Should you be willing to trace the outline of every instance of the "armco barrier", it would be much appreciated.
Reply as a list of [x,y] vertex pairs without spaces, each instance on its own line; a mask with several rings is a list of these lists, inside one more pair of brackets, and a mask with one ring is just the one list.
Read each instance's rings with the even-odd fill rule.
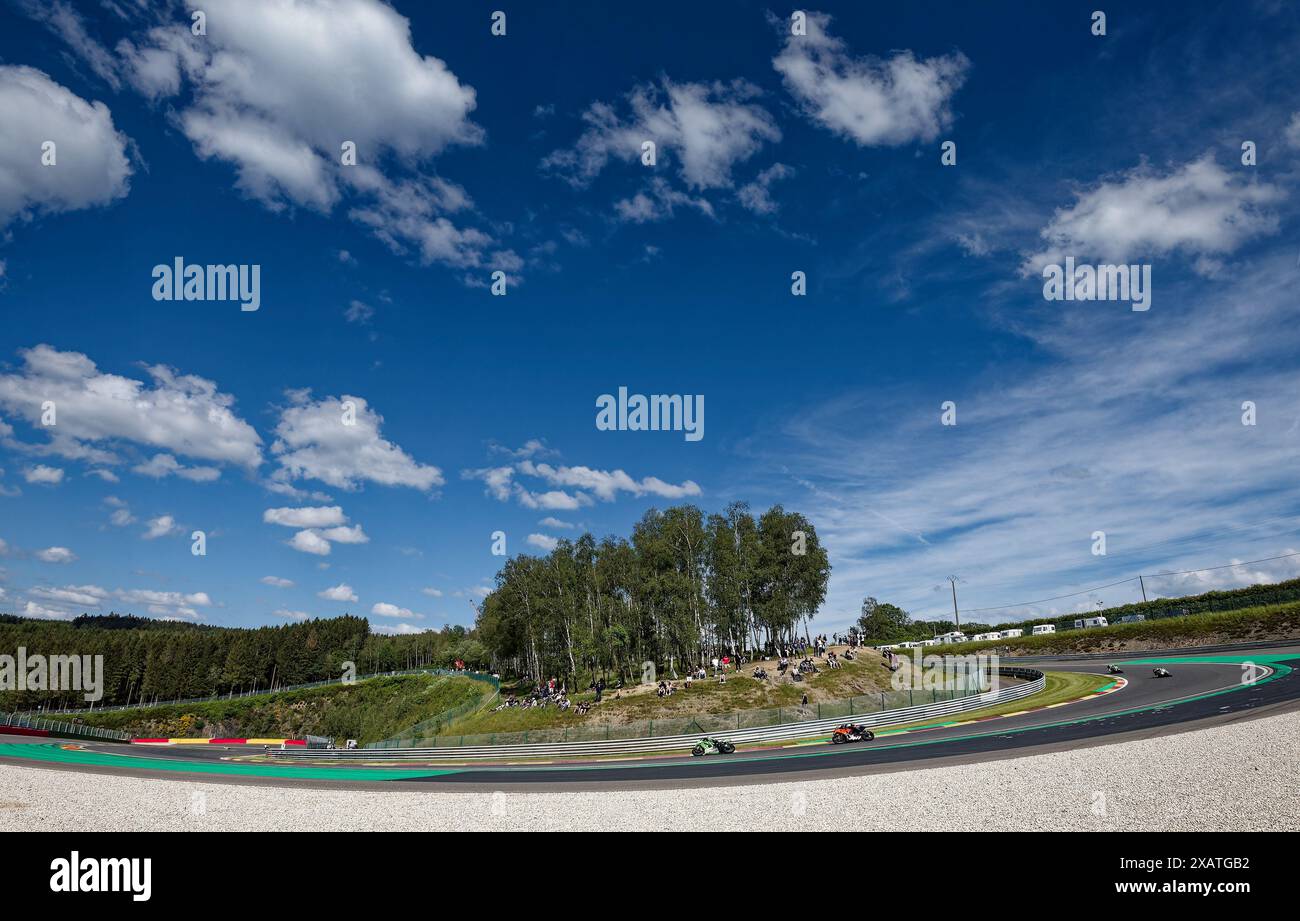
[[[1001,656],[1001,662],[1036,663],[1054,661],[1101,661],[1127,659],[1138,659],[1237,653],[1242,651],[1295,646],[1300,646],[1300,638],[1280,640],[1145,650],[1126,650],[1103,653],[1067,653],[1024,656]],[[977,653],[989,651],[981,648]]]
[[[650,738],[535,745],[513,745],[446,748],[415,748],[382,750],[316,750],[285,752],[273,750],[268,753],[273,759],[352,761],[418,760],[422,761],[473,760],[506,760],[542,757],[574,757],[683,751],[700,738],[700,734]],[[1027,682],[986,694],[974,695],[934,704],[882,711],[853,718],[855,723],[870,726],[905,723],[969,711],[1025,698],[1041,691],[1045,685],[1045,675],[1035,668],[1002,667],[998,672],[1004,677],[1017,677]],[[717,736],[735,743],[747,743],[796,739],[819,735],[844,723],[843,717],[721,733]]]
[[32,734],[117,741],[126,741],[130,738],[128,734],[120,731],[78,724],[68,721],[44,719],[13,713],[0,714],[0,734],[8,731],[14,734]]

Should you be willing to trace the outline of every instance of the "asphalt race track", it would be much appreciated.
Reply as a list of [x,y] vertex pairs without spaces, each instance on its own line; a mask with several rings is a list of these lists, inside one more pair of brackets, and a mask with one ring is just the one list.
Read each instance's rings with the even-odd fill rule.
[[[910,767],[976,762],[1178,732],[1300,707],[1300,645],[1218,655],[1178,656],[1176,652],[1144,654],[1143,658],[1116,658],[1128,685],[1109,693],[1053,707],[989,719],[940,723],[856,745],[805,744],[743,749],[730,757],[658,756],[584,762],[435,764],[411,762],[324,764],[249,761],[247,752],[218,746],[162,748],[0,736],[0,761],[28,766],[151,777],[241,783],[372,789],[380,786],[431,791],[448,787],[501,789],[546,786],[573,789],[609,789],[611,785],[671,787],[781,781],[904,770]],[[1059,660],[1033,662],[1045,670],[1103,674],[1104,662]],[[1244,661],[1261,665],[1254,683],[1243,683]],[[1173,677],[1161,679],[1151,676],[1156,664],[1168,668]],[[1104,766],[1104,748],[1098,749],[1099,762]]]

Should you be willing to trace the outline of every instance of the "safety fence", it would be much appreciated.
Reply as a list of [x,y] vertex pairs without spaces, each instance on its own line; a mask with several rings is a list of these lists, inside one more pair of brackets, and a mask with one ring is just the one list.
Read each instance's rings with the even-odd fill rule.
[[500,683],[496,676],[479,673],[463,672],[459,675],[487,684],[490,690],[477,700],[464,703],[414,725],[389,738],[366,745],[365,749],[385,749],[411,747],[427,736],[435,736],[440,729],[455,720],[477,711],[489,705],[499,697]]
[[[438,735],[434,732],[404,733],[397,744],[374,743],[366,748],[456,748],[529,744],[562,744],[678,736],[690,733],[721,733],[774,727],[824,719],[848,719],[888,710],[950,701],[980,693],[982,688],[968,688],[959,684],[953,689],[913,689],[879,692],[845,699],[798,706],[737,711],[718,714],[693,714],[688,716],[612,724],[584,724],[513,732],[500,732],[459,735]],[[439,728],[449,723],[449,719],[436,718]]]
[[[734,743],[773,742],[815,737],[847,721],[842,714],[833,717],[750,728],[707,729],[702,725],[694,733],[668,736],[536,744],[497,744],[445,747],[446,737],[438,739],[439,747],[404,747],[378,753],[372,750],[345,750],[268,752],[274,759],[347,761],[400,760],[509,760],[519,758],[576,757],[629,754],[647,754],[688,749],[701,735],[715,735]],[[854,723],[867,726],[898,725],[961,713],[1023,699],[1044,690],[1046,677],[1040,670],[1030,668],[1000,667],[1000,676],[1020,678],[1023,683],[1003,687],[996,691],[969,695],[943,701],[851,715]]]
[[1237,653],[1252,650],[1300,646],[1300,637],[1289,639],[1143,650],[1123,650],[1104,653],[1060,653],[1031,656],[1001,657],[1001,662],[1032,663],[1058,661],[1102,661],[1128,659],[1140,659]]
[[116,730],[89,726],[62,720],[54,720],[13,713],[0,714],[0,736],[9,730],[14,734],[85,738],[119,741],[127,741],[130,737],[127,733]]
[[309,683],[225,693],[204,697],[160,701],[152,699],[130,704],[79,708],[51,708],[38,711],[24,711],[29,714],[42,713],[72,714],[108,712],[210,703],[270,695],[359,682],[378,678],[408,676],[414,675],[484,677],[477,673],[445,669],[416,668],[412,669],[386,671],[348,678],[328,679]]

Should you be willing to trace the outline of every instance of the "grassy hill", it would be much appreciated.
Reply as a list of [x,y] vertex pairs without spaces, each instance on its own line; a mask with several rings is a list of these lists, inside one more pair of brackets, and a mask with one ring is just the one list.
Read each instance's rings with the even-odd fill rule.
[[[126,731],[138,737],[303,737],[307,734],[359,740],[362,744],[387,738],[410,726],[461,705],[480,699],[489,689],[487,684],[464,677],[412,675],[368,679],[357,683],[199,703],[104,712],[78,715],[88,725]],[[49,718],[71,720],[73,715],[54,715]]]
[[[891,691],[890,673],[879,655],[869,650],[837,670],[828,670],[821,659],[816,660],[820,671],[801,682],[794,682],[787,677],[763,682],[748,676],[756,665],[761,665],[775,677],[776,662],[766,661],[748,664],[739,676],[729,677],[724,685],[713,679],[694,682],[690,690],[685,690],[681,681],[675,682],[679,690],[669,698],[658,698],[654,686],[633,686],[620,691],[606,690],[602,702],[584,716],[554,707],[505,709],[497,712],[481,711],[445,726],[439,735],[468,735],[515,732],[571,726],[619,725],[648,720],[664,720],[708,714],[724,714],[736,711],[798,706],[806,693],[811,704]],[[593,692],[570,695],[572,702],[594,701]],[[502,698],[508,697],[512,689],[502,686]]]
[[966,653],[995,649],[1000,653],[1014,655],[1039,655],[1157,649],[1300,638],[1300,601],[1282,604],[1259,606],[1230,611],[1195,614],[1129,624],[1114,624],[1108,627],[1066,631],[1044,636],[930,647],[923,650],[925,654]]

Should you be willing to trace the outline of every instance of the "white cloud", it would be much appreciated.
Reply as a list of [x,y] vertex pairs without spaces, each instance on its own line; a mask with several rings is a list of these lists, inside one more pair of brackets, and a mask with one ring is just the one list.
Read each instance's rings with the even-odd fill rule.
[[[261,464],[261,439],[253,428],[233,413],[234,398],[218,392],[213,382],[163,366],[146,367],[152,384],[100,371],[86,355],[76,352],[61,352],[45,344],[20,351],[24,365],[18,373],[0,374],[0,404],[28,421],[33,427],[50,434],[50,442],[33,450],[98,463],[114,463],[118,458],[108,449],[118,440],[159,448],[178,455],[254,468]],[[51,400],[57,407],[57,426],[41,426],[42,404]]]
[[853,57],[843,40],[828,33],[832,18],[824,13],[808,12],[806,36],[787,35],[784,46],[773,62],[787,89],[810,118],[822,126],[863,146],[895,146],[918,141],[932,141],[952,123],[951,99],[964,83],[971,62],[960,52],[919,61],[911,51],[898,51],[886,59]]
[[286,619],[298,621],[304,621],[312,617],[308,613],[299,611],[284,609],[278,609],[273,612],[275,616]]
[[338,506],[324,507],[276,508],[266,509],[263,514],[263,522],[296,528],[320,528],[336,526],[345,524],[347,520],[342,508]]
[[537,547],[548,552],[555,549],[558,545],[559,541],[555,537],[539,533],[532,533],[527,536],[527,543],[532,546]]
[[436,588],[426,587],[421,590],[423,594],[431,597],[438,598],[443,597],[443,592]]
[[627,222],[639,224],[661,221],[673,217],[679,207],[693,208],[708,217],[715,217],[713,205],[703,197],[695,196],[671,187],[667,181],[660,177],[652,179],[645,190],[615,202],[614,208],[618,217]]
[[[127,155],[128,139],[115,129],[109,109],[102,103],[85,101],[34,68],[0,65],[0,111],[3,115],[4,130],[0,135],[0,230],[14,220],[105,205],[127,195],[131,170]],[[43,166],[39,155],[45,141],[54,141],[57,166]]]
[[[690,479],[680,484],[669,483],[651,475],[637,480],[622,470],[604,471],[582,466],[557,466],[525,460],[511,466],[462,470],[462,479],[481,479],[486,485],[488,494],[500,501],[506,501],[513,496],[521,506],[534,510],[571,511],[593,504],[592,494],[602,501],[613,501],[619,492],[626,492],[635,496],[652,495],[670,499],[677,499],[701,495],[702,489]],[[572,492],[562,489],[533,491],[516,481],[516,474],[544,479],[552,485],[572,488]]]
[[117,527],[125,527],[135,523],[137,519],[131,512],[128,503],[115,496],[109,496],[104,499],[104,503],[114,509],[110,516],[110,522]]
[[43,465],[36,465],[24,471],[24,478],[28,484],[55,485],[62,483],[65,474],[64,470]]
[[1248,239],[1276,232],[1279,219],[1265,209],[1285,196],[1277,186],[1247,179],[1243,171],[1225,171],[1210,153],[1164,174],[1144,165],[1104,181],[1078,196],[1073,206],[1057,210],[1041,234],[1047,248],[1026,260],[1023,271],[1036,274],[1044,264],[1061,262],[1069,254],[1081,261],[1094,258],[1109,263],[1136,261],[1177,252],[1195,259],[1195,268],[1203,274],[1214,275],[1222,258],[1236,251]]
[[343,314],[347,322],[362,325],[368,324],[375,314],[374,308],[358,300],[352,300]]
[[388,603],[381,602],[373,605],[370,613],[377,616],[407,620],[418,619],[423,619],[423,615],[401,607]]
[[330,601],[356,603],[359,599],[353,588],[345,583],[340,583],[339,585],[328,588],[318,593],[318,597]]
[[218,468],[205,466],[187,467],[181,464],[171,454],[159,453],[149,460],[132,468],[135,473],[155,479],[162,479],[172,475],[195,482],[211,482],[216,480],[222,475]]
[[[152,30],[138,42],[119,45],[131,84],[148,97],[174,96],[187,81],[194,93],[176,119],[200,157],[233,164],[241,191],[275,210],[297,205],[328,213],[351,192],[355,201],[348,214],[399,253],[415,247],[424,263],[438,261],[457,267],[480,267],[497,261],[492,237],[483,231],[455,226],[446,215],[468,207],[468,196],[454,183],[425,172],[427,160],[452,145],[478,146],[485,135],[468,117],[477,103],[474,89],[460,82],[441,59],[415,51],[408,21],[387,4],[373,0],[214,0],[198,4],[219,27],[196,39],[183,24]],[[337,82],[320,80],[320,62],[325,59],[336,74],[346,74],[347,92],[339,92]],[[357,166],[340,165],[341,143],[356,143]],[[406,174],[391,179],[370,165],[381,162]]]
[[761,94],[757,87],[744,81],[711,84],[675,83],[664,77],[661,86],[647,85],[636,87],[627,97],[630,116],[621,118],[614,106],[597,101],[582,116],[587,126],[573,148],[555,151],[543,161],[543,167],[559,172],[576,185],[587,185],[613,159],[635,164],[641,158],[643,141],[654,141],[658,157],[677,161],[679,174],[688,187],[698,190],[732,186],[731,168],[756,154],[765,143],[780,141],[781,133],[770,115],[752,101]]
[[274,587],[281,588],[289,588],[294,587],[295,583],[291,580],[273,576],[264,576],[259,581],[263,584]]
[[317,532],[309,530],[297,532],[288,543],[290,547],[301,552],[317,555],[328,555],[331,551],[331,544],[319,536]]
[[1285,129],[1284,136],[1288,145],[1294,149],[1300,149],[1300,112],[1293,113]]
[[69,548],[58,546],[51,547],[35,551],[34,556],[39,560],[43,562],[57,564],[67,564],[75,561],[79,558]]
[[545,517],[539,521],[539,525],[554,529],[572,529],[577,526],[572,523],[563,521],[553,517]]
[[741,187],[737,193],[738,199],[745,208],[757,214],[764,215],[775,213],[779,208],[771,197],[770,191],[773,183],[794,175],[794,169],[782,163],[777,163],[759,173],[754,181]]
[[67,619],[78,614],[102,610],[111,599],[135,609],[136,613],[147,614],[167,619],[201,619],[197,608],[212,606],[212,600],[206,592],[189,593],[143,589],[118,589],[110,591],[95,585],[71,585],[60,587],[35,587],[26,592],[28,600],[24,615],[52,619]]
[[152,540],[178,533],[180,529],[172,515],[162,515],[148,520],[146,532],[142,535],[144,540]]
[[[337,488],[354,491],[365,481],[390,486],[406,486],[426,491],[444,482],[438,467],[420,464],[398,446],[381,436],[382,419],[362,397],[348,396],[312,401],[307,393],[296,392],[290,395],[291,405],[284,409],[275,431],[276,437],[271,449],[281,467],[273,477],[281,482],[302,478],[317,479]],[[353,403],[352,424],[345,423],[345,406]]]
[[[885,409],[898,403],[889,391],[843,396],[822,407],[806,407],[784,427],[784,437],[764,437],[763,461],[797,471],[806,496],[786,504],[810,516],[834,564],[825,609],[829,629],[849,624],[867,594],[930,617],[952,613],[947,573],[964,578],[958,590],[963,609],[1049,597],[1165,569],[1189,570],[1237,560],[1262,559],[1292,546],[1300,497],[1294,471],[1300,330],[1294,322],[1295,249],[1279,238],[1271,253],[1251,256],[1229,287],[1170,277],[1166,310],[1152,311],[1134,325],[1131,312],[1052,309],[1028,318],[1015,300],[1020,332],[1032,338],[1039,356],[1034,369],[1002,367],[995,358],[973,372],[981,384],[964,389],[958,426],[938,425],[939,405],[890,416]],[[1183,581],[1227,587],[1253,581],[1261,567],[1249,565]],[[1138,584],[1131,581],[1098,593],[1109,605],[1142,599]],[[1270,421],[1243,426],[1241,404],[1246,398],[1270,409]],[[1000,619],[1052,613],[1050,604],[973,615]],[[1107,556],[1093,556],[1090,535],[1098,529],[1107,533]],[[1151,445],[1178,445],[1152,461]]]
[[347,544],[364,544],[369,542],[369,538],[364,532],[360,524],[351,526],[343,526],[326,529],[318,532],[321,537],[332,542]]
[[695,482],[688,480],[679,485],[668,483],[654,476],[647,476],[638,481],[622,470],[604,471],[582,466],[564,466],[554,467],[547,463],[535,464],[528,460],[518,465],[519,472],[534,476],[540,476],[554,485],[574,487],[590,491],[603,501],[612,501],[620,491],[639,496],[648,494],[671,499],[677,499],[701,495],[701,489]]

